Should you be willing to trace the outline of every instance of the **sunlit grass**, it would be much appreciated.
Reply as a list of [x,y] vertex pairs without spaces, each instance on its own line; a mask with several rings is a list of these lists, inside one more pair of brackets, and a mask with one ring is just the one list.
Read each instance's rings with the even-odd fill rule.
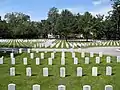
[[[50,52],[46,53],[45,54],[45,59],[43,60],[41,60],[41,65],[37,66],[36,64],[35,66],[35,58],[32,60],[28,57],[31,56],[27,53],[17,54],[15,55],[16,61],[16,65],[11,65],[10,63],[10,59],[9,54],[4,54],[4,64],[2,65],[0,65],[0,90],[7,90],[7,85],[11,83],[17,84],[16,85],[16,90],[32,90],[32,85],[36,84],[40,84],[41,86],[41,90],[57,90],[57,86],[61,84],[65,85],[67,88],[67,90],[82,90],[83,85],[87,85],[85,84],[91,85],[92,89],[93,90],[104,90],[104,86],[108,84],[112,85],[114,88],[114,90],[119,90],[120,88],[120,63],[117,63],[116,61],[116,57],[112,57],[112,63],[108,64],[106,62],[106,56],[104,56],[101,58],[101,62],[100,64],[96,64],[95,61],[95,57],[91,58],[90,59],[90,63],[89,65],[85,65],[84,63],[84,59],[80,57],[80,53],[76,53],[76,57],[79,59],[79,63],[78,65],[74,65],[73,63],[73,59],[72,58],[71,53],[66,53],[66,65],[60,65],[61,55],[62,54],[57,52],[55,55],[55,59],[53,60],[53,64],[52,66],[48,65],[48,63],[47,61],[50,56]],[[105,74],[105,70],[106,66],[112,66],[113,68],[113,75],[111,76],[106,76]],[[66,69],[66,75],[68,75],[64,78],[60,78],[59,73],[60,66],[61,67],[65,67]],[[95,77],[94,78],[91,74],[91,70],[94,66],[98,67],[99,76]],[[77,67],[82,67],[83,69],[83,74],[85,74],[81,77],[77,77],[76,75],[76,71]],[[16,76],[13,77],[9,76],[9,68],[11,67],[15,67],[16,69]],[[45,68],[43,67],[48,67],[49,69],[49,77],[43,77],[42,72],[42,68]],[[27,77],[26,74],[26,67],[31,67],[32,69],[32,75],[31,77]],[[22,60],[25,57],[29,58],[28,59],[28,65],[26,66],[24,66]],[[39,57],[40,57],[40,53],[35,53],[35,57]],[[86,56],[89,56],[89,54],[86,54]],[[1,56],[3,55],[1,52]],[[97,56],[99,55],[94,55]]]

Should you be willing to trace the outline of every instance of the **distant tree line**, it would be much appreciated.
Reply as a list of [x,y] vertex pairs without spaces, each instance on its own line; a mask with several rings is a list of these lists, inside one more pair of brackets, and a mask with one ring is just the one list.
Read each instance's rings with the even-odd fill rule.
[[54,7],[50,9],[48,13],[48,17],[46,20],[42,20],[38,22],[36,21],[31,21],[30,16],[22,13],[20,12],[16,12],[8,13],[5,15],[3,20],[2,21],[0,16],[0,38],[21,38],[25,39],[25,38],[29,39],[36,38],[48,38],[48,34],[58,35],[63,39],[74,38],[78,38],[75,36],[82,36],[79,38],[83,38],[87,40],[90,38],[91,39],[112,39],[117,40],[115,39],[120,39],[120,1],[118,0],[112,0],[113,3],[112,8],[113,6],[113,10],[109,12],[109,16],[99,15],[94,16],[90,13],[88,12],[85,12],[82,16],[80,13],[74,14],[70,11],[66,9],[62,10],[61,13],[60,13],[58,9]]

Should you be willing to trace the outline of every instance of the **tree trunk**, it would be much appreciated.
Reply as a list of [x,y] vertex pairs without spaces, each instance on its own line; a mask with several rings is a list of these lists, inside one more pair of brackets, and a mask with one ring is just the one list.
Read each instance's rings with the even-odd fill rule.
[[67,43],[67,38],[68,40],[67,36],[68,35],[65,35],[65,39]]
[[66,41],[67,43],[67,39],[66,37]]

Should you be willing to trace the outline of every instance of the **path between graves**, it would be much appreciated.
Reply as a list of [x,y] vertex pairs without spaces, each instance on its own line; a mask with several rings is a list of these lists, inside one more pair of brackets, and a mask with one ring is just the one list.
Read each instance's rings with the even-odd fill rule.
[[[120,51],[117,51],[120,47],[92,47],[88,48],[85,48],[80,50],[81,52],[83,51],[84,52],[92,52],[96,53],[103,52],[103,54],[108,55],[116,56],[120,56]],[[54,51],[54,50],[58,52],[64,51],[62,50],[64,49],[52,49],[54,48],[50,49],[45,49],[41,48],[43,49],[37,49],[40,51]],[[63,50],[67,52],[71,50],[72,50],[72,49],[65,49]],[[75,51],[77,51],[75,52],[79,51],[79,49],[73,49]],[[32,50],[35,51],[33,50],[37,50],[33,48]]]
[[120,47],[92,47],[90,48],[82,49],[82,51],[87,52],[92,52],[96,53],[103,52],[103,54],[108,55],[116,56],[120,56],[120,51],[117,50],[120,49]]

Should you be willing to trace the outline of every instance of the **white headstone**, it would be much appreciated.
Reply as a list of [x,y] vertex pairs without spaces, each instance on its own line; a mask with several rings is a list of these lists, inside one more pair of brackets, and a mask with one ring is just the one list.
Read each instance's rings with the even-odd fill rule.
[[48,75],[48,68],[46,67],[44,68],[43,69],[43,76],[47,77]]
[[52,65],[52,58],[48,58],[48,65]]
[[109,56],[106,57],[106,62],[109,63],[111,62],[111,57]]
[[97,68],[98,67],[92,67],[92,76],[97,76],[98,75]]
[[65,65],[65,58],[62,57],[61,60],[61,65]]
[[82,67],[77,67],[77,76],[82,76]]
[[92,52],[90,52],[90,57],[94,57],[94,53]]
[[19,53],[22,53],[22,48],[20,48],[19,51]]
[[11,58],[11,64],[14,65],[15,65],[15,58]]
[[60,70],[60,77],[65,77],[65,67],[61,67]]
[[41,53],[41,59],[44,59],[44,53]]
[[91,86],[89,85],[84,85],[83,88],[83,90],[91,90]]
[[89,64],[90,62],[90,61],[89,57],[85,57],[85,64]]
[[[70,50],[71,53],[73,53],[73,47]],[[73,46],[73,45],[72,45]]]
[[30,53],[30,49],[27,49],[27,52]]
[[15,76],[15,67],[11,67],[10,70],[10,76]]
[[39,50],[36,50],[36,53],[39,53]]
[[32,72],[31,67],[27,67],[26,70],[26,76],[31,76],[32,74]]
[[120,56],[117,56],[117,62],[120,62]]
[[113,90],[113,87],[110,85],[106,85],[105,88],[105,90]]
[[74,64],[78,64],[78,58],[74,58]]
[[54,53],[51,53],[51,57],[53,60],[55,56]]
[[13,58],[14,58],[14,53],[10,53],[10,57]]
[[72,58],[75,58],[75,52],[72,52]]
[[65,52],[62,52],[62,53],[61,57],[64,58],[65,58]]
[[36,58],[36,65],[40,65],[40,58]]
[[30,53],[30,58],[33,59],[34,59],[34,53]]
[[111,66],[107,66],[106,69],[106,75],[110,75],[111,77],[112,73],[112,67]]
[[96,57],[96,63],[99,64],[100,62],[100,57]]
[[82,59],[83,58],[85,57],[85,53],[83,51],[81,54]]
[[14,84],[9,84],[8,86],[8,90],[16,90],[16,85]]
[[33,89],[31,90],[40,90],[40,85],[36,84],[34,86],[33,84]]
[[101,52],[99,52],[99,57],[102,57],[103,55],[103,53]]
[[45,53],[47,53],[47,50],[45,50]]
[[66,90],[66,86],[62,85],[59,85],[58,88],[58,90]]
[[27,58],[23,58],[23,64],[26,65],[27,65]]
[[3,58],[0,58],[0,64],[3,64]]

